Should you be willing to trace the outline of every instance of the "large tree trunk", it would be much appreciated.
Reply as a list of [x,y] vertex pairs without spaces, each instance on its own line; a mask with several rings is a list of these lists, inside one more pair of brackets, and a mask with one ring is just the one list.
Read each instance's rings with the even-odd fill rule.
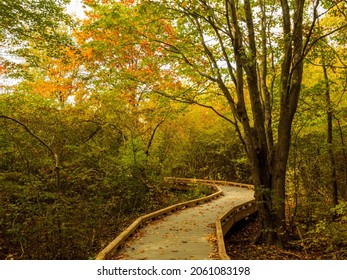
[[[170,50],[183,62],[204,79],[218,87],[230,107],[231,111],[238,123],[235,127],[240,127],[240,136],[244,144],[251,167],[256,199],[259,207],[259,212],[262,228],[258,238],[259,242],[270,244],[280,244],[286,229],[285,204],[285,192],[286,170],[290,147],[292,122],[297,108],[302,78],[304,50],[303,45],[303,22],[304,0],[283,0],[274,3],[274,7],[267,2],[262,0],[256,2],[248,0],[241,1],[235,0],[223,1],[197,1],[199,8],[188,4],[179,8],[172,3],[168,10],[178,12],[183,17],[188,17],[190,23],[196,31],[198,37],[193,39],[192,45],[200,44],[198,48],[190,49],[186,43],[181,45],[169,42],[164,43],[165,48]],[[283,28],[283,38],[274,43],[278,48],[275,52],[271,44],[272,39],[271,28],[275,26]],[[275,94],[279,95],[280,103],[275,112],[279,114],[277,131],[272,122],[274,99]],[[208,69],[202,69],[198,58],[193,55],[204,56],[204,64]],[[282,14],[282,18],[274,20],[269,17],[275,14]],[[277,72],[279,60],[282,62],[281,73]],[[260,15],[255,15],[254,8],[260,7]],[[270,80],[268,76],[268,68],[273,72]],[[279,86],[274,90],[275,80],[279,82]],[[226,63],[221,66],[221,61]],[[313,21],[311,28],[315,25]]]
[[[303,12],[303,0],[295,0],[295,11],[292,29],[288,1],[282,0],[284,55],[281,74],[282,85],[281,90],[280,117],[277,132],[277,143],[273,147],[273,140],[269,139],[269,135],[265,115],[270,114],[264,108],[268,110],[267,101],[268,95],[264,91],[265,106],[261,105],[259,87],[266,91],[265,86],[258,82],[256,73],[257,69],[255,61],[256,52],[254,39],[253,20],[249,1],[245,0],[245,9],[248,32],[248,37],[250,52],[254,55],[252,59],[253,63],[243,61],[242,44],[236,49],[235,56],[241,55],[241,60],[243,63],[237,66],[242,67],[245,71],[248,89],[250,96],[254,129],[251,130],[252,133],[247,133],[248,124],[243,123],[243,127],[245,132],[246,143],[248,143],[248,155],[252,168],[253,180],[255,187],[255,195],[258,202],[260,218],[262,223],[262,230],[257,241],[269,244],[280,244],[286,228],[285,205],[285,189],[286,171],[291,139],[291,130],[293,118],[297,108],[302,79],[303,67],[303,34],[302,30]],[[235,37],[243,35],[236,33]]]
[[[303,10],[304,0],[294,0],[294,19],[291,21],[290,9],[287,0],[281,0],[282,13],[283,37],[284,52],[281,75],[281,93],[280,114],[276,145],[274,142],[271,124],[271,114],[272,109],[270,97],[266,83],[267,63],[266,53],[267,48],[266,23],[262,23],[263,32],[261,33],[262,49],[261,47],[262,58],[259,62],[257,56],[259,52],[255,39],[254,22],[250,0],[244,0],[244,8],[247,33],[243,31],[240,25],[240,16],[237,9],[237,1],[229,0],[227,7],[227,14],[230,18],[230,28],[236,67],[234,76],[237,98],[236,108],[233,112],[242,125],[248,158],[251,165],[255,194],[258,205],[261,224],[261,231],[258,238],[258,242],[269,244],[281,244],[286,228],[285,205],[285,190],[286,170],[290,147],[292,122],[297,108],[303,71]],[[245,100],[245,87],[249,96],[251,108],[251,123]],[[258,76],[259,63],[262,70]],[[266,20],[264,10],[262,21]],[[244,44],[245,36],[248,43]],[[218,81],[220,86],[223,81]]]

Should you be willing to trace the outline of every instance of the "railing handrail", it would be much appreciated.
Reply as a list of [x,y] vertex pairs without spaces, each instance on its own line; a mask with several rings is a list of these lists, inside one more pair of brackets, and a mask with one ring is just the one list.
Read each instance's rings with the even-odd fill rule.
[[[199,183],[212,186],[217,191],[209,196],[173,205],[157,211],[142,216],[137,219],[127,228],[120,234],[105,248],[97,255],[96,260],[103,260],[110,259],[113,253],[124,245],[127,239],[135,233],[142,225],[151,220],[166,214],[182,209],[182,208],[196,205],[202,202],[205,202],[215,198],[223,194],[223,192],[217,185],[225,185],[245,188],[254,189],[254,185],[240,183],[217,180],[209,180],[185,178],[165,177],[164,180],[176,183]],[[216,232],[218,252],[221,259],[230,259],[226,253],[224,241],[224,236],[228,231],[236,222],[241,220],[257,211],[255,199],[234,207],[216,219]]]
[[220,185],[224,185],[240,187],[252,189],[254,189],[254,186],[251,184],[247,184],[236,182],[227,181],[221,180],[210,180],[200,179],[190,178],[170,177],[164,177],[164,180],[167,181],[179,182],[186,183],[184,182],[194,183],[213,184]]
[[225,246],[224,237],[229,230],[238,222],[247,217],[257,212],[256,200],[252,198],[252,200],[242,204],[234,207],[228,211],[217,218],[215,223],[216,227],[216,235],[218,250],[219,255],[222,260],[228,260],[231,258],[227,255]]

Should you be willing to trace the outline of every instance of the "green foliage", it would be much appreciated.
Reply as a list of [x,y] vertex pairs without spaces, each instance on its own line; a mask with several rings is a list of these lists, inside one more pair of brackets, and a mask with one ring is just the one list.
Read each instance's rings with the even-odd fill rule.
[[339,221],[343,223],[347,223],[347,203],[345,202],[343,202],[331,209],[331,214],[334,218],[339,220]]
[[160,153],[154,155],[158,158],[165,173],[171,176],[181,177],[206,178],[220,180],[249,181],[250,174],[248,163],[244,159],[244,153],[242,145],[239,142],[233,127],[225,121],[217,117],[213,112],[196,106],[186,110],[184,114],[169,124],[164,124],[158,135],[157,151]]
[[189,197],[194,197],[201,198],[212,194],[212,191],[210,187],[203,185],[199,185],[199,184],[192,190],[193,192],[193,194]]
[[73,22],[70,16],[65,13],[66,5],[71,1],[67,0],[39,0],[35,1],[27,0],[2,0],[0,3],[0,46],[5,46],[7,56],[11,53],[11,57],[6,57],[9,61],[13,61],[14,56],[17,60],[19,57],[26,58],[27,62],[31,60],[37,62],[38,57],[32,52],[28,52],[28,49],[32,48],[44,50],[52,57],[57,57],[61,51],[62,46],[72,45],[71,38],[63,27],[73,26]]
[[[39,95],[31,94],[30,89],[1,96],[1,113],[13,119],[1,118],[0,141],[1,145],[0,180],[2,187],[0,197],[1,211],[0,215],[1,231],[1,258],[26,259],[81,259],[92,258],[127,225],[137,216],[171,204],[210,194],[210,189],[200,186],[177,192],[158,182],[171,170],[170,159],[175,157],[178,150],[189,143],[190,139],[173,149],[162,150],[163,145],[168,145],[165,133],[159,127],[148,154],[148,140],[153,133],[147,122],[136,122],[136,118],[129,112],[121,119],[114,112],[114,108],[127,112],[121,104],[113,105],[106,95],[99,98],[100,105],[107,101],[108,106],[103,106],[97,111],[83,103],[72,105],[60,103]],[[213,154],[209,140],[204,139],[204,127],[197,127],[192,135],[199,135],[200,140],[195,145],[205,143],[202,150],[206,152],[205,165]],[[49,150],[53,150],[59,156],[59,180],[56,175],[56,163]],[[163,125],[177,125],[172,115]],[[182,131],[181,140],[192,131]],[[215,142],[222,148],[222,142]],[[190,162],[196,160],[191,157]]]
[[307,250],[309,250],[320,253],[322,255],[333,255],[333,258],[344,259],[347,257],[347,250],[345,249],[347,246],[347,203],[342,203],[331,209],[325,215],[320,217],[320,218],[315,224],[310,227],[304,237],[303,241]]

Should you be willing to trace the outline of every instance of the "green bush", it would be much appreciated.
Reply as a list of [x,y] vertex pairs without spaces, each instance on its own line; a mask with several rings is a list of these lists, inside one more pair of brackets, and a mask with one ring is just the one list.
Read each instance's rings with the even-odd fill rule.
[[321,254],[323,257],[327,254],[333,254],[335,257],[344,255],[344,259],[347,255],[347,250],[344,249],[347,248],[347,203],[341,203],[332,209],[331,207],[330,213],[328,213],[314,224],[306,233],[303,241],[305,245],[306,249]]

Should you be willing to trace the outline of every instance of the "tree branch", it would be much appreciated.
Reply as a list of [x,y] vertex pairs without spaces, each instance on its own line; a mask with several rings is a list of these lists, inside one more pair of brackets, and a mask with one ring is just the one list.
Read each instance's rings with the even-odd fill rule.
[[5,119],[10,120],[18,124],[24,128],[29,134],[39,142],[50,152],[52,156],[56,159],[56,154],[48,144],[47,144],[40,138],[31,131],[26,125],[14,118],[8,116],[2,115],[0,115],[0,119],[1,118]]

